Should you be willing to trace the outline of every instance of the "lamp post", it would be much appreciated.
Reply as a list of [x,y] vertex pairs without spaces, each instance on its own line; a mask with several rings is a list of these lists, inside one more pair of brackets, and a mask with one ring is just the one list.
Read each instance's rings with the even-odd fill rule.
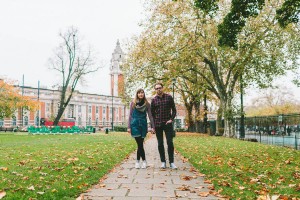
[[241,114],[240,129],[240,138],[245,138],[245,134],[244,123],[244,118],[243,103],[243,92],[242,75],[240,75],[240,87],[241,97],[240,95],[241,101]]
[[39,103],[38,112],[38,123],[37,123],[39,127],[40,125],[40,104],[39,100],[40,90],[40,81],[38,81],[38,105]]
[[204,133],[207,133],[207,101],[206,88],[204,91]]
[[112,131],[114,130],[113,122],[114,123],[113,121],[114,119],[113,120],[114,116],[113,109],[114,111],[113,106],[113,88],[112,91],[112,123],[111,121]]
[[[21,111],[21,125],[23,128],[24,122],[24,109],[22,106]],[[24,75],[23,73],[22,80],[22,98],[24,95]]]
[[[174,91],[176,80],[174,77],[172,80],[172,94],[174,102],[174,104],[175,104]],[[176,115],[175,117],[175,121],[177,124],[176,119]],[[175,124],[176,123],[173,123],[173,127]],[[176,106],[177,105],[175,105],[175,106]]]

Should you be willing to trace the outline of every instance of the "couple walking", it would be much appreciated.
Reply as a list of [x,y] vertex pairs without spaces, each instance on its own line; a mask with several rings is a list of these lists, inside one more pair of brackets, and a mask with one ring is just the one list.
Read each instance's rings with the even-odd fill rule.
[[[151,104],[147,101],[144,90],[142,89],[138,89],[135,96],[134,100],[130,103],[130,111],[128,123],[128,131],[135,139],[138,147],[137,152],[137,159],[135,164],[135,168],[146,168],[147,164],[145,156],[144,145],[143,147],[144,139],[148,131],[147,124],[147,114],[149,118],[151,123],[152,134],[155,134],[158,142],[158,150],[160,155],[161,163],[161,168],[166,169],[166,164],[165,151],[164,147],[163,132],[165,132],[165,136],[167,141],[169,161],[171,169],[178,169],[174,163],[174,156],[173,133],[173,127],[172,123],[176,115],[176,109],[174,101],[171,95],[167,94],[163,92],[163,83],[157,83],[153,86],[156,91],[156,96],[152,99]],[[140,158],[142,158],[142,161],[140,165]]]

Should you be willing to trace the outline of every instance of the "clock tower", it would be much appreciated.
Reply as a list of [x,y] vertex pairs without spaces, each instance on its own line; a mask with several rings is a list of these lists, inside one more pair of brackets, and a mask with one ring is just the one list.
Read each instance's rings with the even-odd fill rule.
[[119,39],[116,44],[116,46],[112,55],[110,67],[111,83],[111,95],[114,96],[120,96],[124,89],[124,80],[123,75],[121,69],[122,62],[124,61],[124,56],[125,56],[120,46],[120,44]]

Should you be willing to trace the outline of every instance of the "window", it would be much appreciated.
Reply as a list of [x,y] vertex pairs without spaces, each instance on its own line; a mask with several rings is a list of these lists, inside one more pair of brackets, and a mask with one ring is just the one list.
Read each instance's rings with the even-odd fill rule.
[[92,111],[92,107],[90,106],[88,106],[88,110],[90,114]]
[[24,125],[27,126],[28,124],[28,116],[25,116],[24,119]]
[[82,122],[81,117],[78,117],[78,125],[81,126],[82,124]]
[[46,103],[46,111],[49,112],[50,110],[50,103]]
[[103,114],[107,113],[106,112],[106,107],[103,107]]
[[92,124],[91,117],[89,117],[88,124],[89,125],[91,126]]
[[4,124],[4,123],[3,119],[0,119],[0,126],[3,126]]
[[98,126],[99,124],[98,120],[99,122],[99,119],[97,117],[96,120],[95,125]]
[[39,118],[40,117],[36,116],[35,121],[35,125],[38,126],[39,124]]
[[99,108],[100,107],[96,106],[96,114],[100,113],[99,112]]
[[12,120],[12,126],[16,126],[16,117],[13,117]]
[[81,105],[78,105],[78,112],[81,113]]

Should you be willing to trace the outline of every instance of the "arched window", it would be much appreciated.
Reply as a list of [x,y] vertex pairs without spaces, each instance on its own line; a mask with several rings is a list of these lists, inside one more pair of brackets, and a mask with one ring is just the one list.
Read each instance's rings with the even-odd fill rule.
[[28,116],[25,116],[24,119],[24,125],[27,126],[28,124]]

